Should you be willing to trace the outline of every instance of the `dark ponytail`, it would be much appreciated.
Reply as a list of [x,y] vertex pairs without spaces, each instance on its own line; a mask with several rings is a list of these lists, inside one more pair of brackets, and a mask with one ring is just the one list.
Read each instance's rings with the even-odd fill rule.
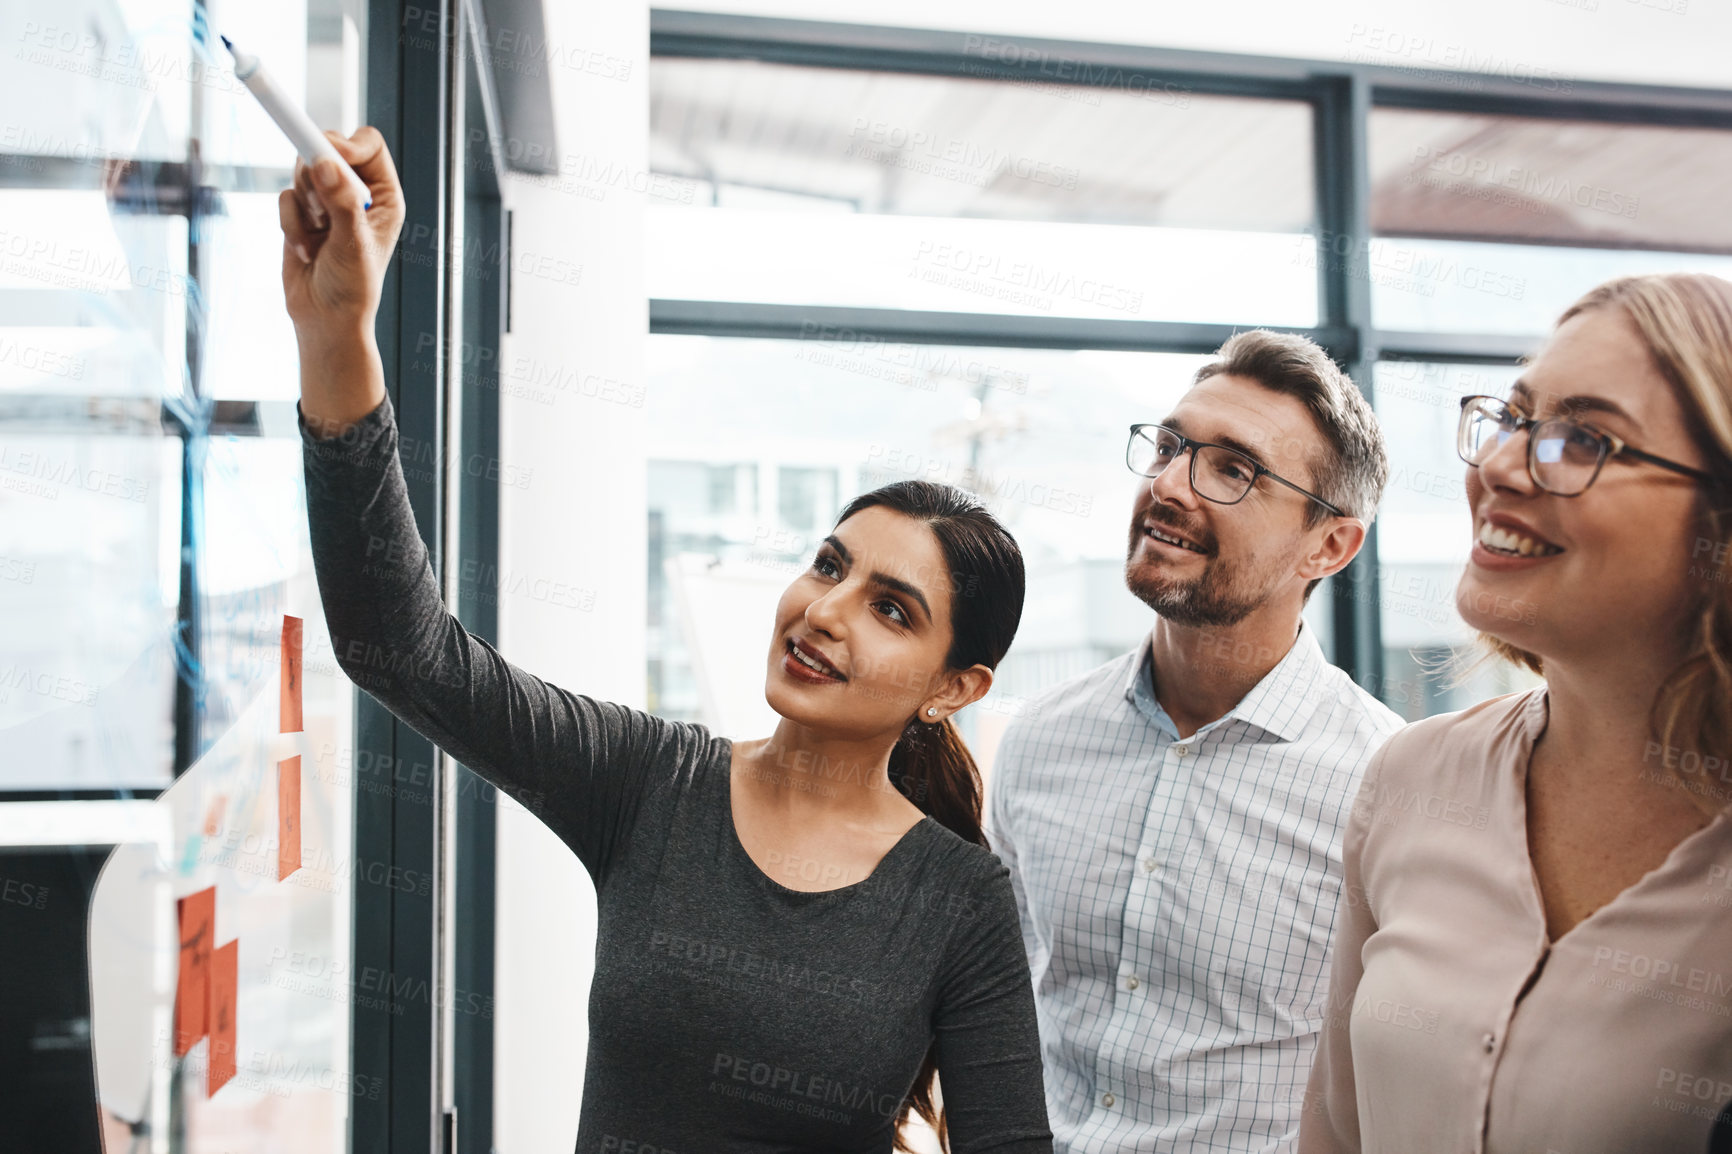
[[[950,572],[952,643],[945,662],[951,670],[963,670],[979,664],[994,670],[1009,648],[1019,625],[1026,585],[1023,557],[1013,537],[981,503],[959,488],[931,482],[905,480],[856,497],[840,514],[837,525],[868,507],[884,507],[923,522],[934,532]],[[951,719],[930,723],[912,716],[889,757],[889,781],[920,809],[965,840],[984,847],[982,776]],[[936,1064],[930,1048],[896,1119],[895,1150],[911,1151],[900,1133],[912,1110],[934,1128],[948,1150],[946,1118],[933,1099]]]
[[983,782],[977,766],[953,721],[948,718],[934,724],[911,719],[891,753],[888,768],[891,783],[921,810],[964,839],[984,847],[988,845],[982,828]]

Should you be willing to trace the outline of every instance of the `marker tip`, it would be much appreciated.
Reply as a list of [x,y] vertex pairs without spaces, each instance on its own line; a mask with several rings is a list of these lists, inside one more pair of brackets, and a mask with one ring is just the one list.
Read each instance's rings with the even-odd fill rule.
[[229,51],[233,52],[233,46],[231,41],[225,36],[219,34],[219,37],[224,45]]

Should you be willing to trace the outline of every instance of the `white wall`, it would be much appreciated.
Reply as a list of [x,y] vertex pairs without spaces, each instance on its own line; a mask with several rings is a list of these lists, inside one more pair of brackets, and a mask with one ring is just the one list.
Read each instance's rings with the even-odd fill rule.
[[1206,3],[1166,0],[919,0],[679,0],[680,9],[976,32],[984,37],[1025,36],[1335,60],[1352,60],[1446,68],[1471,57],[1523,76],[1732,87],[1732,4],[1724,0],[1216,0]]
[[[542,180],[511,179],[504,195],[514,215],[513,326],[502,351],[501,457],[507,477],[528,475],[527,485],[501,485],[501,583],[527,592],[500,596],[500,644],[508,659],[572,691],[641,706],[644,698],[645,546],[641,393],[647,313],[642,285],[642,187],[647,135],[647,5],[640,0],[611,0],[604,4],[548,3],[547,33],[563,174]],[[532,814],[503,805],[499,815],[495,1030],[496,1146],[504,1154],[566,1154],[574,1145],[586,1045],[586,1006],[593,959],[596,910],[592,885],[574,856]]]

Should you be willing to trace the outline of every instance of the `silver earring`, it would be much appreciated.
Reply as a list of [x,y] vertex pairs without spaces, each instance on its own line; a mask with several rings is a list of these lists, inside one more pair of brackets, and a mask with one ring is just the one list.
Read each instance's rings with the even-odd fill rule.
[[927,712],[928,717],[935,716],[937,711],[935,707],[928,707]]

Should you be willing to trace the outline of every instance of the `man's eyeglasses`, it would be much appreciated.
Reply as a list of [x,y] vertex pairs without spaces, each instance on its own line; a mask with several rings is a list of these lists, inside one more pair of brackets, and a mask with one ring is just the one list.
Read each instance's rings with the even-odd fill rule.
[[1189,480],[1192,488],[1201,497],[1220,504],[1235,504],[1243,499],[1260,476],[1266,476],[1320,504],[1337,516],[1346,516],[1345,512],[1330,502],[1281,477],[1244,453],[1224,445],[1195,441],[1161,424],[1138,424],[1131,426],[1125,464],[1136,474],[1153,478],[1188,449],[1191,453]]
[[1511,437],[1526,429],[1529,434],[1526,458],[1529,475],[1537,487],[1558,496],[1577,496],[1594,483],[1607,459],[1621,456],[1650,463],[1711,484],[1722,484],[1719,479],[1701,470],[1636,449],[1619,437],[1556,416],[1541,420],[1516,414],[1505,401],[1486,395],[1463,396],[1457,442],[1458,455],[1471,466],[1478,467]]

